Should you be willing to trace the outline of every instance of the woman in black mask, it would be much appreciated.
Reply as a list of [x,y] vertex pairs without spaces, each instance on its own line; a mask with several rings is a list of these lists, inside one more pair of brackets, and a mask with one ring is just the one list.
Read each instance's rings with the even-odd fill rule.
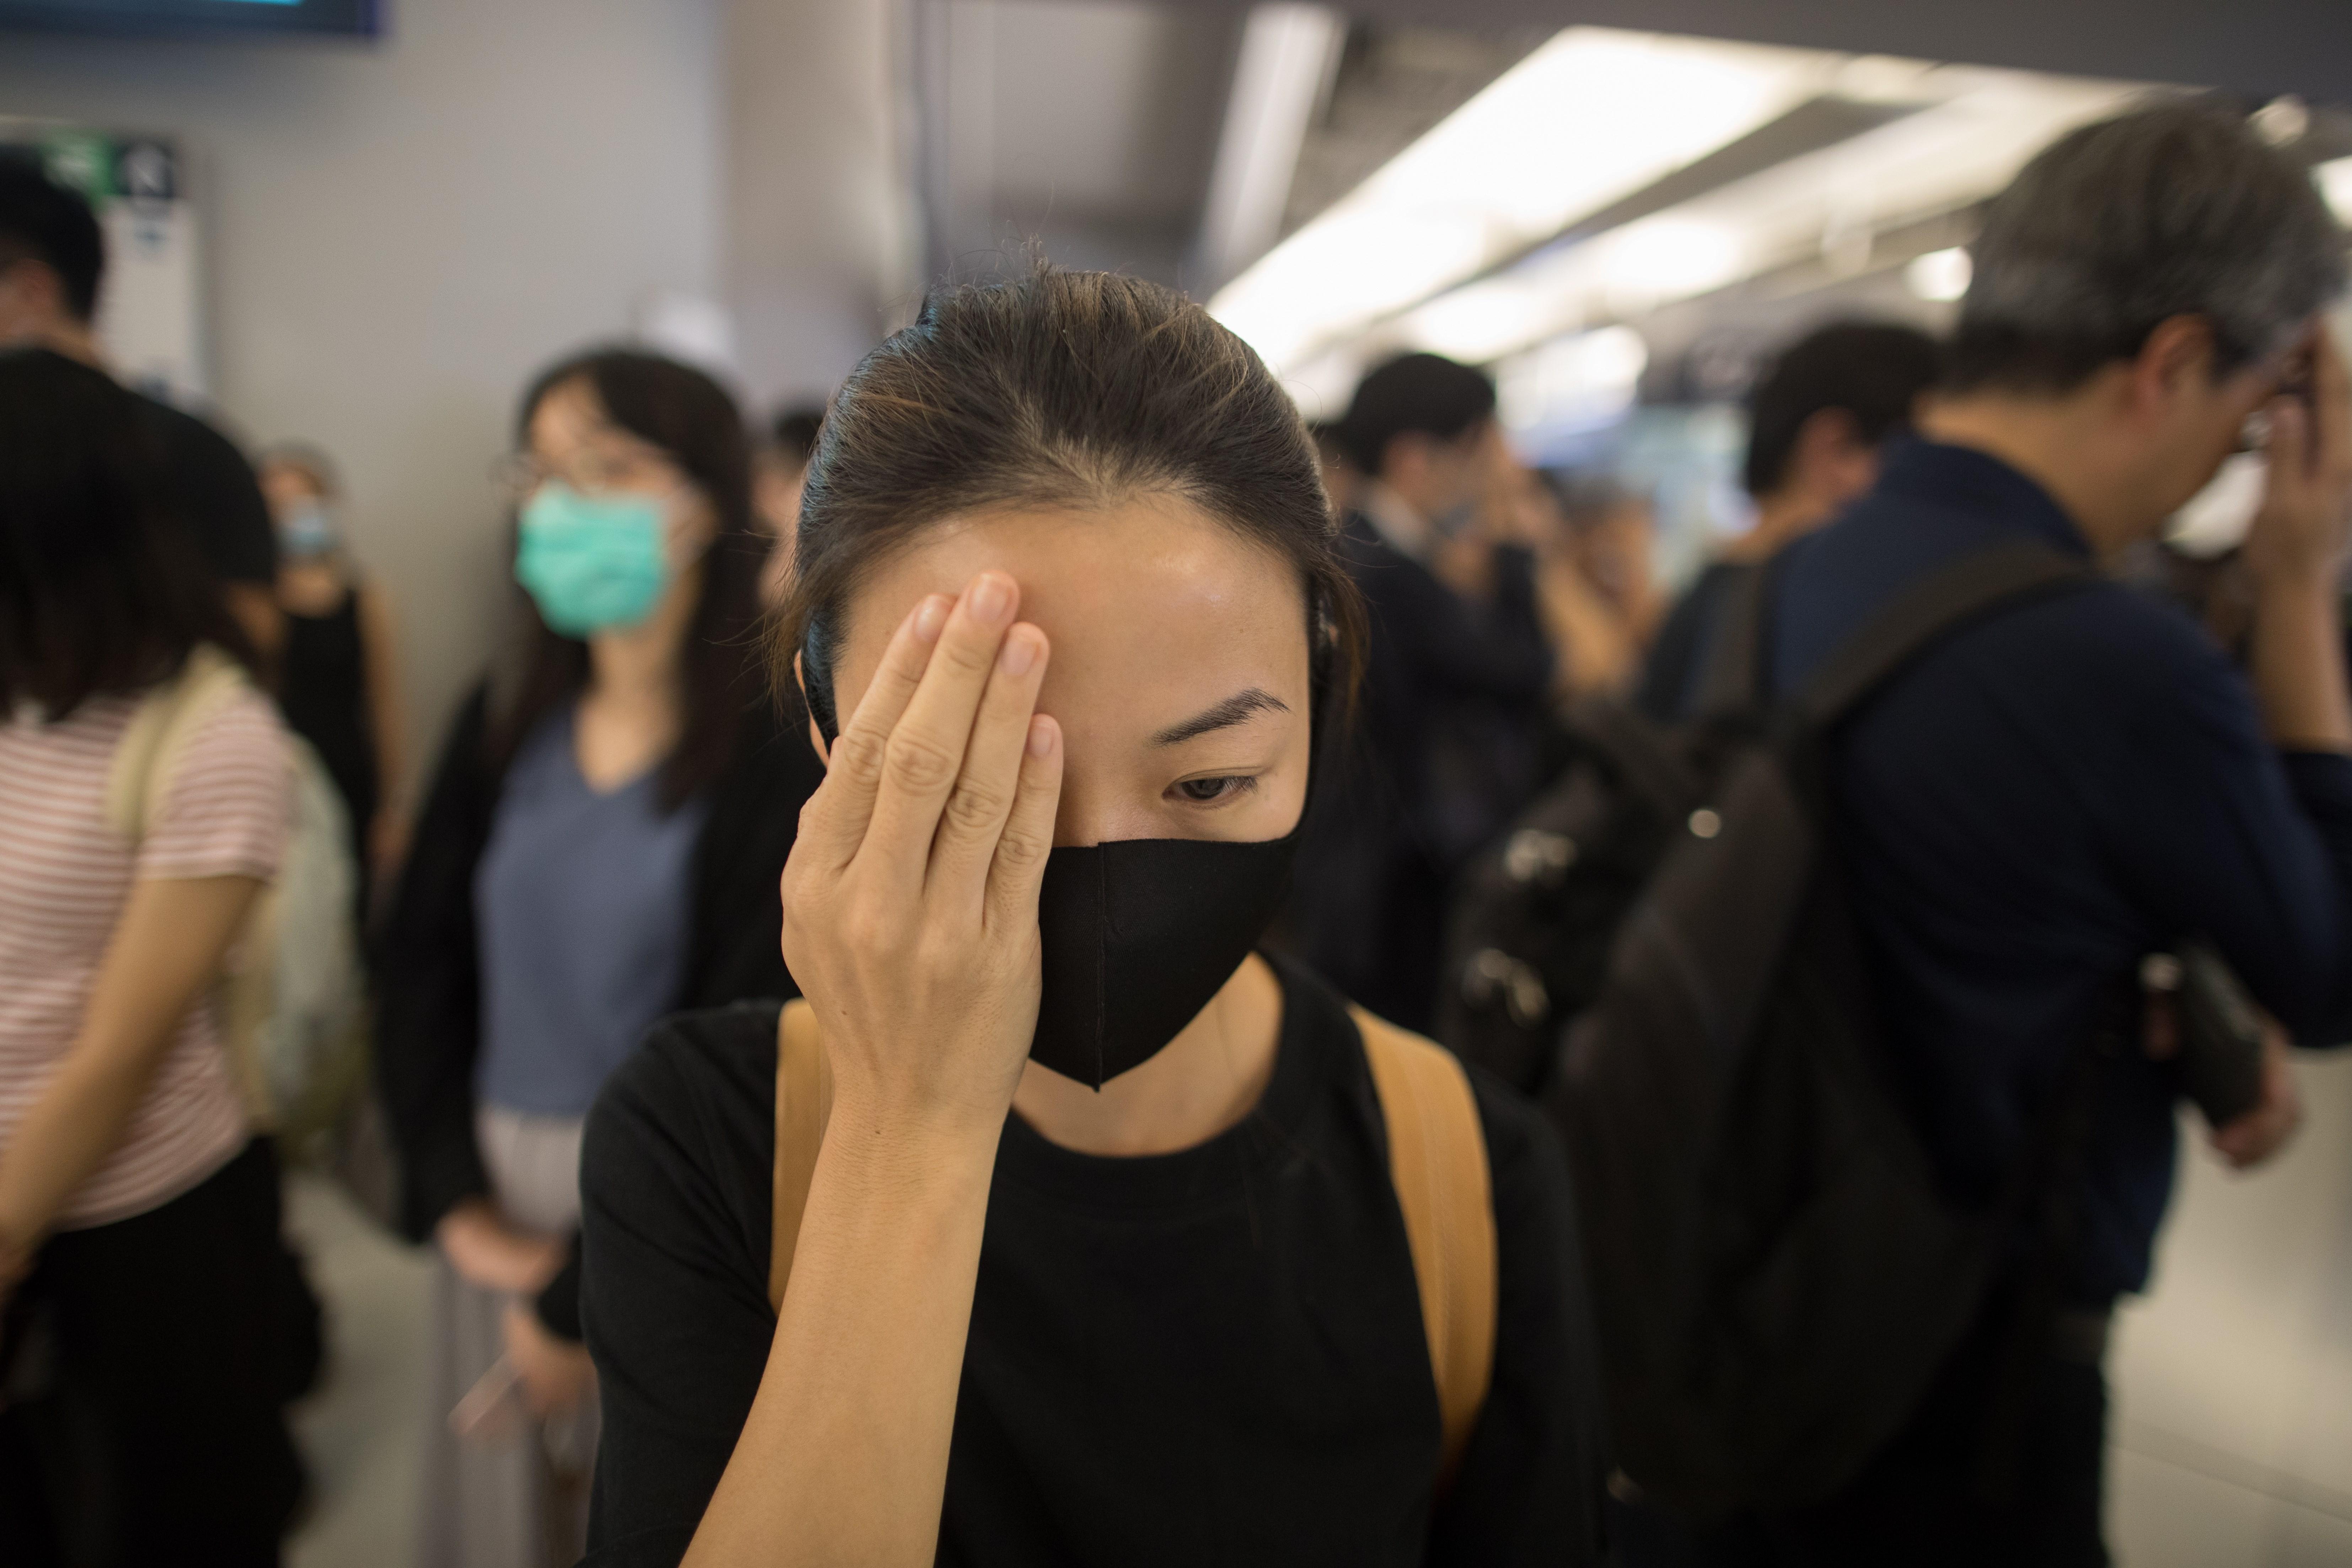
[[615,1075],[591,1118],[583,1157],[584,1321],[605,1394],[591,1563],[1555,1563],[1591,1561],[1597,1509],[1593,1413],[1564,1163],[1534,1115],[1422,1043],[1350,1011],[1308,972],[1253,952],[1280,898],[1315,767],[1318,717],[1344,710],[1363,637],[1308,438],[1288,398],[1249,349],[1180,296],[1128,278],[1045,270],[1020,281],[946,291],[844,384],[811,467],[777,663],[805,689],[829,776],[806,810],[782,886],[785,958],[808,1000],[676,1018]]

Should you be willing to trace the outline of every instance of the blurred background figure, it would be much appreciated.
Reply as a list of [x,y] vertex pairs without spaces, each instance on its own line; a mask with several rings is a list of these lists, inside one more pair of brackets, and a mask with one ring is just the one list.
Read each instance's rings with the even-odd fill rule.
[[247,677],[247,640],[184,531],[168,519],[169,480],[151,461],[152,416],[98,369],[43,349],[0,352],[0,1559],[15,1568],[175,1562],[273,1564],[303,1486],[283,1408],[317,1375],[319,1312],[281,1239],[278,1167],[270,1143],[250,1131],[212,989],[288,842],[293,781],[285,738],[268,700]]
[[515,648],[462,708],[444,746],[387,921],[379,964],[379,1074],[404,1168],[403,1228],[440,1248],[421,1563],[536,1568],[578,1558],[596,1428],[596,1395],[578,1323],[578,1166],[582,1122],[603,1081],[666,1012],[797,992],[781,960],[777,881],[818,765],[802,736],[780,726],[756,670],[757,576],[771,547],[753,522],[751,450],[736,404],[704,373],[643,352],[607,349],[566,361],[541,375],[523,398],[509,481],[517,509]]
[[[191,533],[227,603],[268,667],[279,651],[284,631],[276,599],[276,534],[250,465],[234,444],[206,422],[169,404],[141,395],[134,405],[144,437],[159,456],[170,517]],[[104,370],[104,356],[93,330],[108,259],[104,237],[86,200],[22,159],[0,155],[0,345],[37,345]]]
[[1654,518],[1650,501],[1618,479],[1603,475],[1528,470],[1521,485],[1538,561],[1536,584],[1544,626],[1558,654],[1555,687],[1566,700],[1622,693],[1633,682],[1664,607],[1654,574]]
[[1506,538],[1500,505],[1516,472],[1496,416],[1495,386],[1483,374],[1434,354],[1409,354],[1383,363],[1360,383],[1336,435],[1360,479],[1345,522],[1343,549],[1370,609],[1370,645],[1359,729],[1347,755],[1327,759],[1328,777],[1307,830],[1288,924],[1291,941],[1347,994],[1408,1026],[1425,1029],[1433,1011],[1445,902],[1454,875],[1514,815],[1538,784],[1539,739],[1553,659],[1537,613],[1532,554]]
[[781,602],[790,571],[803,488],[825,412],[821,406],[793,405],[780,411],[770,423],[767,438],[754,458],[754,503],[758,526],[775,542],[760,576],[761,603],[772,606]]
[[1753,526],[1723,547],[1685,591],[1666,618],[1642,676],[1637,702],[1650,716],[1667,721],[1685,713],[1723,596],[1738,568],[1765,561],[1790,541],[1822,525],[1875,484],[1885,445],[1911,429],[1939,374],[1941,352],[1936,342],[1917,329],[1894,324],[1841,322],[1816,330],[1789,348],[1763,372],[1748,399],[1749,436],[1740,478],[1757,510]]
[[396,632],[383,589],[367,579],[350,552],[338,513],[343,502],[341,483],[327,454],[305,444],[282,444],[263,454],[257,477],[276,525],[279,556],[277,588],[286,632],[279,664],[279,702],[288,725],[315,749],[349,812],[354,858],[361,874],[360,908],[369,909],[373,883],[395,872],[404,841],[408,815],[401,795],[407,772]]

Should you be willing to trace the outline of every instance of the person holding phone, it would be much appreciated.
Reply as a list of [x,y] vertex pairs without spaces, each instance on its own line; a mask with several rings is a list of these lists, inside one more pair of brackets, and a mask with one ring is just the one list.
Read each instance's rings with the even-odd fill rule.
[[[807,1000],[692,1015],[667,1022],[600,1096],[583,1146],[583,1316],[604,1399],[590,1563],[1548,1563],[1596,1562],[1596,1415],[1564,1159],[1531,1107],[1343,1002],[1305,966],[1253,952],[1278,903],[1361,658],[1361,621],[1305,426],[1265,364],[1202,310],[1153,283],[1045,269],[1014,281],[943,290],[842,385],[810,470],[777,674],[804,689],[826,768],[782,880],[783,952]],[[1462,1127],[1482,1184],[1450,1217],[1492,1235],[1490,1293],[1466,1324],[1492,1334],[1479,1384],[1464,1403],[1430,1328],[1456,1276],[1423,1277],[1406,1153],[1435,1124]],[[829,1111],[795,1112],[793,1064],[811,1047],[830,1079]],[[1381,1074],[1400,1060],[1435,1069],[1426,1089],[1400,1092]]]

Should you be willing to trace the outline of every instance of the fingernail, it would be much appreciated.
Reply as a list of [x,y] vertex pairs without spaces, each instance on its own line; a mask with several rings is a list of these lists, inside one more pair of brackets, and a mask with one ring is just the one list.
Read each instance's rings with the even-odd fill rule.
[[1000,667],[1003,673],[1015,678],[1024,676],[1035,662],[1037,648],[1034,635],[1017,627],[1007,638],[1000,653]]
[[1030,722],[1027,742],[1028,750],[1033,756],[1043,758],[1050,752],[1053,746],[1054,726],[1042,716],[1034,716]]
[[1003,618],[1009,613],[1012,598],[1010,583],[999,574],[988,573],[979,576],[970,587],[967,603],[972,616],[982,622],[992,623]]
[[917,639],[927,642],[936,640],[950,613],[952,602],[942,595],[928,595],[918,607],[913,619],[913,630]]

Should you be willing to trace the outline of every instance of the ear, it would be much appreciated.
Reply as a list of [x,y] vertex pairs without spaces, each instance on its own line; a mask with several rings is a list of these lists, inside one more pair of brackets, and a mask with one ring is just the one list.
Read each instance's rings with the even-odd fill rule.
[[803,696],[804,711],[811,711],[807,723],[808,739],[820,762],[829,770],[830,763],[828,749],[807,702],[807,686],[800,653],[794,652],[793,664],[795,682]]
[[1833,406],[1816,409],[1801,422],[1791,451],[1797,471],[1801,474],[1812,467],[1841,463],[1864,446],[1859,426],[1851,410]]
[[2211,323],[2200,315],[2185,314],[2166,318],[2150,333],[2130,365],[2129,388],[2134,412],[2147,414],[2158,412],[2184,392],[2210,390],[2213,378],[2215,344]]
[[1417,487],[1429,469],[1433,457],[1433,441],[1425,432],[1405,431],[1392,437],[1382,450],[1378,478],[1400,489],[1410,490]]
[[0,281],[16,291],[26,307],[39,315],[71,315],[65,308],[65,290],[61,278],[52,266],[36,258],[26,257],[0,268]]
[[1864,439],[1858,421],[1848,408],[1826,407],[1815,410],[1801,425],[1790,452],[1783,488],[1790,494],[1810,497],[1815,503],[1835,510],[1867,490],[1877,479],[1878,450]]

